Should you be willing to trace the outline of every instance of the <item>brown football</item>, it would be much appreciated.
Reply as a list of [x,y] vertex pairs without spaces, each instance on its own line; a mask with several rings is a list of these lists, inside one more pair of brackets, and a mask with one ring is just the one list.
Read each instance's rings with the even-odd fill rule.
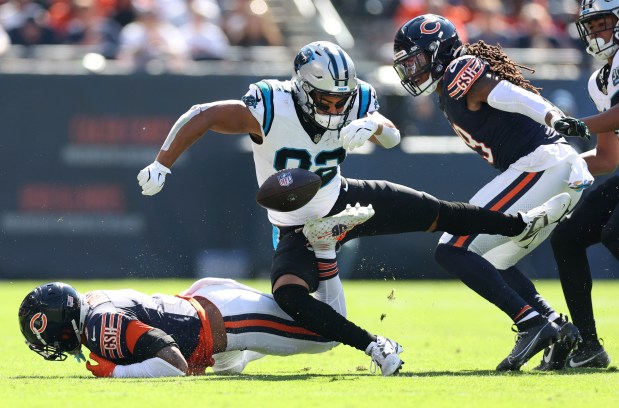
[[276,211],[283,212],[287,212],[297,210],[307,204],[315,195],[321,187],[322,180],[317,174],[310,171],[298,168],[291,168],[278,171],[267,178],[260,187],[256,195],[256,200],[262,207]]

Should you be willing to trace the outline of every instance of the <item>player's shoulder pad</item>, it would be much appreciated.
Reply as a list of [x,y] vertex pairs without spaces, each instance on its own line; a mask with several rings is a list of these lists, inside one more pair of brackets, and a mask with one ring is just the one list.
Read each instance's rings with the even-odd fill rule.
[[366,114],[371,113],[378,110],[379,106],[375,89],[372,85],[362,80],[358,80],[358,93],[357,97],[359,102],[359,109],[357,117],[361,118],[366,116]]
[[263,120],[262,126],[265,135],[268,135],[274,118],[275,102],[275,94],[282,92],[286,92],[290,93],[290,89],[286,89],[283,82],[275,80],[263,80],[250,85],[250,89],[241,99],[246,106],[250,109],[262,114]]
[[466,94],[477,79],[489,71],[489,64],[477,57],[472,55],[464,55],[452,61],[448,66],[443,77],[443,88],[445,95],[455,99],[459,99]]

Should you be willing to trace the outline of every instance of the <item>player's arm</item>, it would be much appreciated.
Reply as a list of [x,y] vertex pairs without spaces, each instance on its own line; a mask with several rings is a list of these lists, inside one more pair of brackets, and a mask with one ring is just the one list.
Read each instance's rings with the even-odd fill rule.
[[[96,365],[88,361],[85,367],[96,376],[103,377],[132,378],[182,376],[187,373],[188,367],[186,360],[180,351],[173,338],[161,330],[147,325],[134,319],[127,326],[123,334],[124,345],[117,344],[117,350],[104,349],[102,355],[90,353],[90,359],[97,363]],[[139,362],[127,365],[116,364],[113,357],[122,354],[130,353]]]
[[242,101],[238,100],[216,102],[193,106],[176,121],[165,140],[155,161],[140,171],[137,178],[143,195],[153,195],[159,192],[163,187],[166,175],[170,173],[170,168],[183,153],[209,130],[225,134],[251,134],[256,138],[262,138],[262,130],[260,125]]
[[602,113],[601,113],[583,118],[582,121],[588,126],[590,131],[594,133],[605,132],[619,130],[619,104],[613,106],[609,109]]
[[480,106],[484,102],[497,109],[509,112],[522,114],[529,117],[539,123],[548,126],[552,127],[555,121],[565,116],[561,110],[540,95],[525,89],[508,81],[487,75],[478,79],[472,87],[467,96],[467,102],[469,106],[476,106],[478,110]]
[[225,134],[250,134],[261,135],[260,125],[243,102],[239,100],[228,100],[194,106],[178,119],[170,131],[157,157],[157,161],[168,168],[172,166],[178,157],[209,130]]
[[589,171],[595,176],[613,173],[619,165],[619,137],[613,132],[605,132],[601,133],[598,133],[597,144],[596,148],[590,151],[585,152],[581,154],[587,163]]
[[368,140],[373,143],[386,148],[391,148],[400,143],[400,132],[392,122],[377,111],[375,111],[362,118],[356,119],[342,129],[340,133],[344,148],[349,151],[362,146]]

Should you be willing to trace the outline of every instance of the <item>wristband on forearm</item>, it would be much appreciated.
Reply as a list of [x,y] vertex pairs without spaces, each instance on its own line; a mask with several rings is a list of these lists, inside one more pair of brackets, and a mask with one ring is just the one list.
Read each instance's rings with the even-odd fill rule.
[[377,130],[374,134],[374,136],[380,143],[383,147],[387,148],[391,148],[397,145],[400,141],[400,133],[398,129],[393,127],[384,126],[383,124],[379,124]]

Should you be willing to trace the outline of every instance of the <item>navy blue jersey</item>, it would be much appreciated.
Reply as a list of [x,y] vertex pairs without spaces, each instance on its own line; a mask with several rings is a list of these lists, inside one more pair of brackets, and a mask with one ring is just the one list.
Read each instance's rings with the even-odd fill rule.
[[439,99],[441,108],[454,130],[470,148],[474,150],[492,165],[501,171],[506,170],[511,164],[535,150],[538,146],[555,143],[561,139],[560,135],[551,128],[540,124],[525,115],[498,110],[484,102],[478,111],[468,110],[466,102],[466,94],[476,81],[491,72],[489,64],[475,56],[467,55],[458,58],[451,62],[445,72],[443,79],[442,94]]
[[115,363],[125,365],[138,362],[154,357],[157,352],[168,345],[176,344],[187,360],[197,348],[201,326],[201,322],[195,308],[187,301],[173,296],[160,294],[148,295],[134,290],[126,289],[124,290],[100,290],[88,292],[85,296],[90,308],[85,320],[84,344],[90,351]]

